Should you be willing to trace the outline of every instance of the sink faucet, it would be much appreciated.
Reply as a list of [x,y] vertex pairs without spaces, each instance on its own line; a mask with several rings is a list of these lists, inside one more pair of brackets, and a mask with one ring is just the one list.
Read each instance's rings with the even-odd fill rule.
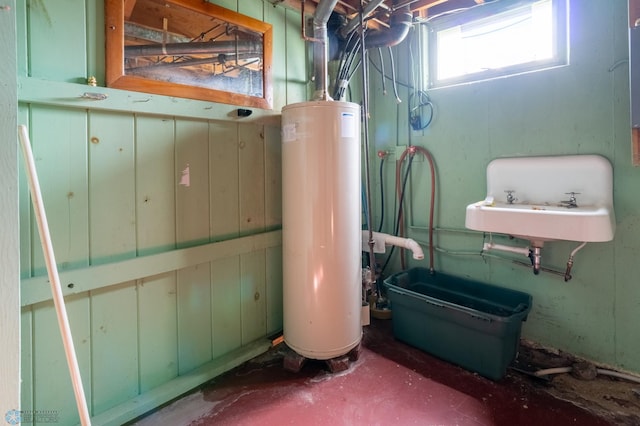
[[504,191],[508,194],[507,195],[506,199],[508,204],[513,204],[518,199],[512,194],[516,191],[514,190],[506,190]]
[[570,195],[569,200],[565,200],[561,201],[561,204],[563,204],[568,208],[574,208],[578,207],[577,202],[575,195],[580,194],[580,193],[573,192],[569,192],[564,194],[569,195]]

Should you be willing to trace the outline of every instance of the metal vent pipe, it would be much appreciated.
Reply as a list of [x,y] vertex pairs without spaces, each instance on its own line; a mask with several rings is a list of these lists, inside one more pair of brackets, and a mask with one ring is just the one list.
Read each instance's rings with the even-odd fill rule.
[[321,0],[318,4],[313,19],[313,33],[316,40],[313,44],[313,51],[315,90],[313,100],[333,100],[328,93],[328,45],[327,22],[338,0]]

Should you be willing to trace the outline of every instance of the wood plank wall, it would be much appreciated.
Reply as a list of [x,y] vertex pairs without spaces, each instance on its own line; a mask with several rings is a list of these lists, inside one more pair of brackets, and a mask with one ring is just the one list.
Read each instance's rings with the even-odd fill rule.
[[[307,78],[305,43],[299,38],[299,15],[259,0],[228,0],[215,3],[273,24],[274,31],[274,111],[256,111],[256,116],[274,116],[276,120],[239,121],[231,113],[235,107],[98,88],[89,89],[108,94],[109,100],[89,103],[78,96],[88,89],[84,84],[90,74],[104,82],[103,3],[78,0],[19,0],[17,5],[18,26],[19,122],[29,126],[54,246],[65,290],[68,313],[90,410],[97,424],[116,424],[128,420],[246,359],[256,348],[254,344],[282,328],[281,186],[279,109],[286,104],[306,100]],[[20,176],[20,252],[22,287],[22,407],[26,410],[55,410],[60,426],[79,422],[51,299],[45,290],[46,271],[32,214],[24,172]]]
[[19,237],[17,224],[19,212],[17,193],[18,177],[17,108],[17,90],[14,82],[16,78],[16,51],[15,0],[9,0],[0,5],[0,52],[4,52],[4,57],[0,64],[0,74],[2,81],[0,85],[0,155],[0,167],[3,183],[0,187],[0,216],[2,220],[0,227],[0,257],[2,264],[0,271],[0,340],[4,346],[0,372],[0,414],[8,417],[13,410],[20,410],[20,377],[19,373],[20,361],[20,332],[19,323],[20,319],[19,304],[20,291],[17,282],[19,278],[19,253],[16,249]]

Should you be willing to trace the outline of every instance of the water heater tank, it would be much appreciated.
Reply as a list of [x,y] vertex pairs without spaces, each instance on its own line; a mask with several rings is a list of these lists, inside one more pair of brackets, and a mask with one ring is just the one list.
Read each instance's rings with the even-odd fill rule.
[[283,246],[284,340],[289,347],[306,358],[325,360],[344,355],[359,344],[362,336],[361,317],[361,207],[360,106],[347,102],[311,101],[285,106],[282,111]]

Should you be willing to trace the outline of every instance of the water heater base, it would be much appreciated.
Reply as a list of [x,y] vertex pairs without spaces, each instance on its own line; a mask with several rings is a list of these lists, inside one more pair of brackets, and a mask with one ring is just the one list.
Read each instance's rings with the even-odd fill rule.
[[[351,362],[354,362],[358,360],[361,352],[361,343],[358,343],[358,345],[349,351],[347,354],[329,359],[323,360],[331,373],[336,373],[348,370]],[[285,370],[295,373],[299,372],[309,358],[307,358],[297,353],[288,347],[286,349],[283,359],[283,366]]]

